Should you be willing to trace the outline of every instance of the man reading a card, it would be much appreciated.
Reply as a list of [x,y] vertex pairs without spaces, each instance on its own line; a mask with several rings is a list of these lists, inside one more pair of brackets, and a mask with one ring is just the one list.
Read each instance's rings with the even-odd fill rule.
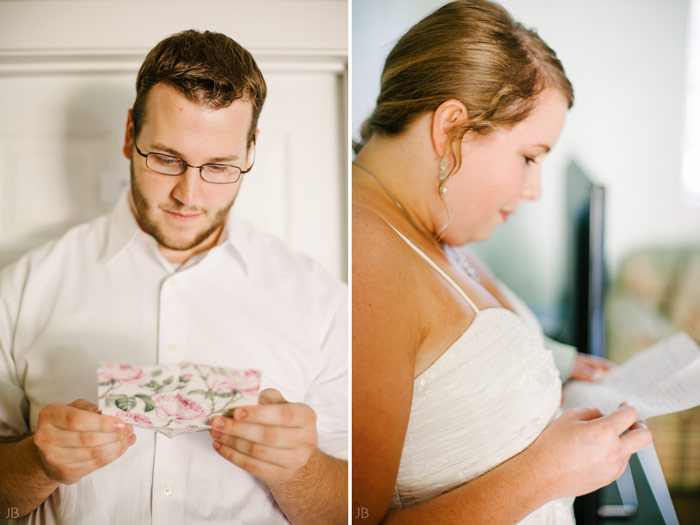
[[[148,54],[138,74],[136,102],[128,113],[123,153],[130,160],[131,185],[111,214],[74,228],[59,239],[33,251],[0,273],[0,509],[12,509],[19,522],[46,523],[334,523],[346,521],[347,509],[347,299],[345,286],[306,258],[229,214],[246,173],[253,168],[259,114],[266,96],[266,84],[251,54],[224,34],[186,30],[163,40]],[[261,372],[259,400],[210,419],[208,431],[183,433],[172,437],[130,424],[126,419],[102,414],[96,404],[99,363],[175,366],[182,362]],[[182,374],[177,380],[186,385],[191,378]]]

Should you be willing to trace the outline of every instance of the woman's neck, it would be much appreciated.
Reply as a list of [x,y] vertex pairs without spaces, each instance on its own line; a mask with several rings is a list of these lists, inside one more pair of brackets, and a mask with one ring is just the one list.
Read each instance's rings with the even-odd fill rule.
[[409,228],[417,231],[423,235],[433,239],[446,219],[446,215],[438,195],[438,158],[430,144],[429,150],[425,145],[426,141],[416,140],[413,134],[408,131],[397,137],[374,136],[369,140],[358,154],[354,162],[353,177],[353,201],[357,195],[367,205],[380,208],[378,211],[398,219]]

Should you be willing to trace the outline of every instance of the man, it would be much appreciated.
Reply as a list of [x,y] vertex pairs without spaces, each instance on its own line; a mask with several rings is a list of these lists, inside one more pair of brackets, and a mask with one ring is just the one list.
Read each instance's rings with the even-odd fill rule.
[[[124,153],[131,165],[131,187],[111,214],[72,229],[61,238],[30,253],[0,273],[0,491],[0,514],[31,522],[60,523],[332,523],[345,521],[347,510],[347,303],[345,287],[305,258],[287,251],[279,242],[228,215],[245,175],[253,166],[257,120],[266,95],[265,82],[251,55],[227,36],[209,32],[186,31],[162,40],[147,56],[137,76],[137,97],[127,119]],[[262,387],[258,405],[236,408],[232,417],[214,417],[210,433],[191,433],[169,438],[99,413],[96,404],[96,368],[100,360],[142,364],[190,362],[262,370]]]

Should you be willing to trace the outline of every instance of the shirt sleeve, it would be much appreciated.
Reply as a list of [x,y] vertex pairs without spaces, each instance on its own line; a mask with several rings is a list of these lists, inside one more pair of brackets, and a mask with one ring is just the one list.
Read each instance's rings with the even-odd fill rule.
[[18,438],[29,433],[28,416],[29,404],[19,377],[13,353],[13,343],[20,305],[23,285],[26,280],[25,265],[20,262],[0,271],[0,439],[13,439]]
[[555,364],[559,372],[562,383],[566,381],[571,377],[577,354],[578,353],[575,347],[570,345],[564,344],[547,337],[545,337],[545,347],[549,349],[552,352]]
[[317,415],[318,448],[325,453],[340,459],[348,460],[348,321],[347,289],[343,286],[343,292],[338,294],[327,312],[320,349],[317,372],[305,400],[315,411]]

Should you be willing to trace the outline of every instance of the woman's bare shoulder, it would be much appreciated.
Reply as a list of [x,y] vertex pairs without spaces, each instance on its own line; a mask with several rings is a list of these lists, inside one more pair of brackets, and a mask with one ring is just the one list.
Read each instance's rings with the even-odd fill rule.
[[378,515],[385,513],[390,501],[397,475],[411,405],[416,354],[421,342],[419,314],[421,303],[415,300],[415,278],[411,277],[415,270],[404,247],[405,243],[378,213],[367,207],[353,206],[352,220],[353,234],[352,286],[353,448],[353,486],[354,498]]
[[[412,362],[424,336],[427,325],[424,309],[418,306],[424,303],[424,288],[419,285],[423,277],[421,269],[412,250],[382,216],[371,208],[354,205],[352,216],[352,290],[353,332],[359,347],[374,346],[388,336],[392,340],[386,351],[390,354],[396,353],[402,358],[408,357]],[[356,334],[356,328],[361,329],[361,334]]]
[[392,273],[401,268],[400,262],[405,254],[405,243],[398,235],[383,216],[378,212],[371,208],[360,205],[353,204],[352,213],[352,250],[353,272],[359,271],[365,274],[376,274],[384,276],[388,273]]
[[352,209],[352,225],[353,243],[356,239],[361,242],[372,239],[377,240],[381,238],[388,237],[390,242],[392,236],[388,235],[392,233],[394,237],[398,237],[382,214],[370,206],[361,203],[353,202]]
[[[352,216],[352,260],[353,290],[363,293],[369,293],[377,298],[383,295],[392,296],[395,309],[409,308],[407,303],[416,289],[415,280],[420,272],[420,267],[415,264],[416,259],[412,251],[405,242],[382,216],[375,210],[359,205],[353,205]],[[396,294],[400,294],[407,300],[396,302]]]

